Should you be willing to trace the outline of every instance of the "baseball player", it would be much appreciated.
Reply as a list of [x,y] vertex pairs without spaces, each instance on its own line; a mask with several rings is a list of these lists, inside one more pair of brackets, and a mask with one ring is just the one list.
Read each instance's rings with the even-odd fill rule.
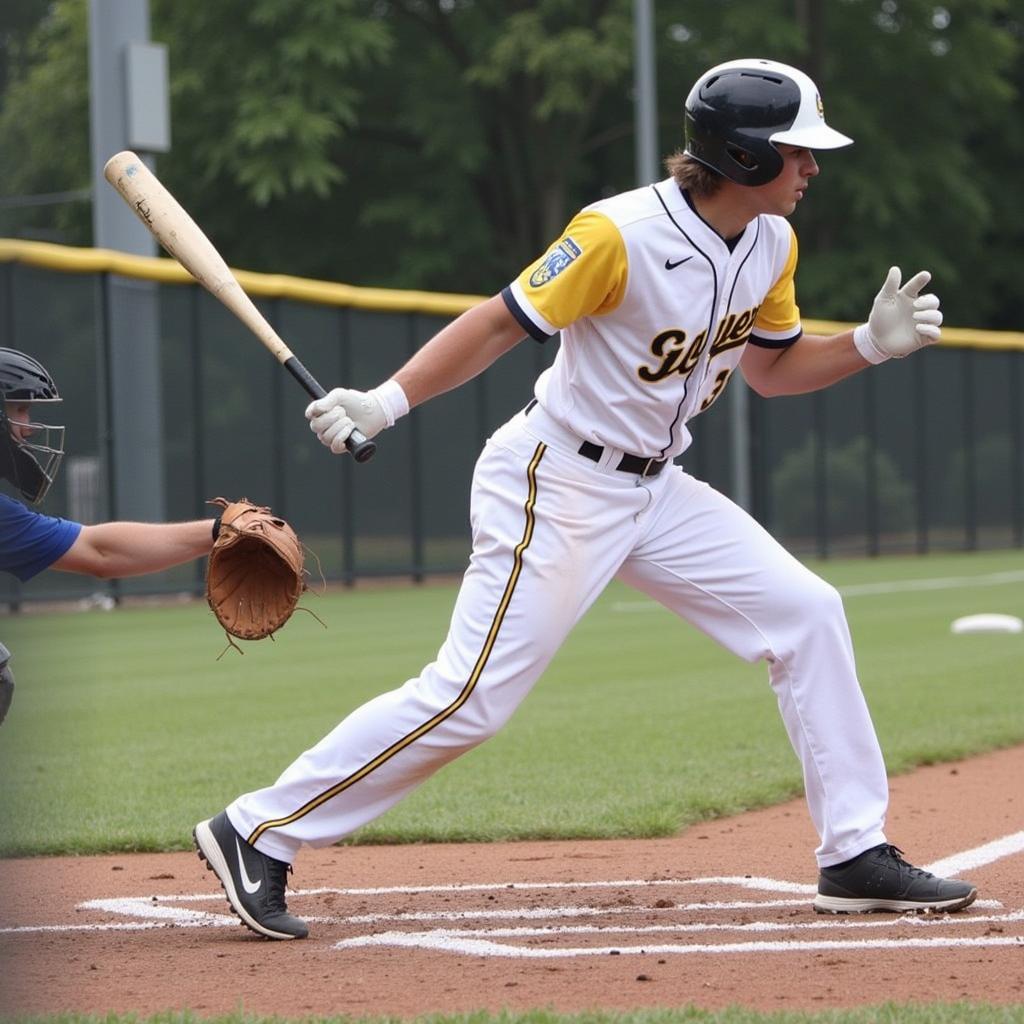
[[198,850],[222,882],[231,906],[249,928],[274,939],[304,938],[308,926],[286,910],[285,874],[301,847],[330,845],[381,814],[442,766],[498,731],[532,687],[573,626],[612,579],[619,578],[667,607],[746,661],[765,660],[785,727],[802,765],[807,803],[818,836],[819,885],[814,907],[821,912],[960,910],[977,897],[972,884],[938,878],[909,864],[883,832],[889,790],[882,756],[856,674],[850,635],[838,592],[802,565],[740,507],[672,462],[691,445],[688,421],[716,401],[736,369],[764,397],[814,391],[888,359],[903,357],[939,339],[939,298],[921,292],[931,275],[890,269],[864,324],[831,337],[805,334],[795,298],[796,238],[788,220],[819,172],[814,150],[842,148],[853,141],[826,124],[817,87],[801,70],[755,58],[721,64],[699,77],[685,103],[685,150],[669,158],[664,181],[596,202],[578,213],[551,247],[501,292],[448,324],[390,379],[368,393],[339,388],[309,406],[306,415],[319,440],[339,455],[353,426],[372,438],[413,407],[474,377],[527,335],[542,343],[561,331],[561,347],[524,409],[490,436],[474,472],[471,511],[473,553],[438,657],[418,675],[353,712],[266,788],[243,795],[193,831]]
[[[107,578],[117,578],[159,571],[210,553],[218,520],[212,519],[165,524],[121,522],[87,525],[45,515],[0,492],[0,569],[25,582],[49,568]],[[50,373],[34,358],[12,348],[0,348],[0,477],[8,482],[31,504],[41,503],[55,478],[64,453],[64,428],[40,421],[62,399]],[[0,656],[0,723],[10,704],[14,683],[8,664],[10,656],[5,648]]]

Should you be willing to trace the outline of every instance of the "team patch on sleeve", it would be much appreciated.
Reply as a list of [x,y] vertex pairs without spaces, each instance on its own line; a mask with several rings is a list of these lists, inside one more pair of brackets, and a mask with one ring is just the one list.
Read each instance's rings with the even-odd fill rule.
[[530,275],[529,283],[532,288],[540,288],[558,275],[582,254],[582,250],[571,236],[566,236],[547,253]]
[[569,223],[558,240],[552,244],[544,255],[524,269],[507,290],[520,316],[524,317],[544,335],[549,336],[585,316],[600,315],[613,311],[623,299],[628,278],[628,265],[624,241],[618,227],[603,213],[589,209],[579,212]]

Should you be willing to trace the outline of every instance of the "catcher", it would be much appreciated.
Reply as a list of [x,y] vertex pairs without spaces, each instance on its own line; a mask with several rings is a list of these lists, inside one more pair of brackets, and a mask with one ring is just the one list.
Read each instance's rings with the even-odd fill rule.
[[[218,498],[219,517],[176,523],[111,522],[88,525],[46,515],[27,506],[41,503],[52,485],[64,455],[64,427],[51,424],[52,413],[62,400],[53,377],[39,361],[18,350],[0,347],[0,481],[14,489],[23,501],[0,491],[0,569],[26,582],[49,568],[107,579],[158,572],[209,554],[217,543],[226,556],[213,562],[218,573],[210,587],[218,596],[214,612],[228,631],[248,639],[267,635],[286,621],[283,609],[294,606],[302,587],[302,558],[297,539],[280,547],[288,553],[288,573],[267,570],[268,558],[253,555],[265,545],[236,543],[239,532],[252,539],[262,522],[268,550],[279,551],[278,537],[295,534],[268,510],[247,502],[232,504]],[[13,691],[13,677],[7,665],[11,658],[5,647],[0,657],[0,722],[5,714]],[[226,593],[225,570],[233,572],[236,608],[230,615],[221,596]],[[252,558],[256,570],[239,578],[243,558]],[[283,599],[267,588],[280,585]]]

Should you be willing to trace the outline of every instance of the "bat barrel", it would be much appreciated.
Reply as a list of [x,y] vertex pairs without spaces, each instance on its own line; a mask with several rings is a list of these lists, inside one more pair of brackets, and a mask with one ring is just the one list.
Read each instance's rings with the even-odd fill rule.
[[[161,245],[210,292],[245,324],[292,374],[313,398],[324,397],[325,390],[296,358],[255,306],[215,247],[189,215],[136,154],[127,150],[111,156],[104,168],[105,176]],[[376,452],[376,444],[356,430],[345,444],[358,462],[368,461]]]

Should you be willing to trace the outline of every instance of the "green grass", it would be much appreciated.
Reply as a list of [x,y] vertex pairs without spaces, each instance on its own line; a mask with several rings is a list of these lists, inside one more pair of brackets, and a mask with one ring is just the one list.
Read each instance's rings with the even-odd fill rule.
[[[905,1005],[887,1004],[872,1007],[807,1013],[789,1011],[761,1013],[737,1007],[718,1010],[704,1010],[693,1007],[638,1010],[624,1012],[596,1011],[568,1015],[546,1010],[495,1013],[435,1014],[419,1016],[403,1024],[1021,1024],[1024,1020],[1024,1007],[961,1002],[952,1004]],[[18,1018],[24,1024],[200,1024],[283,1024],[283,1018],[256,1016],[242,1013],[203,1018],[191,1013],[172,1012],[149,1016],[65,1014]],[[291,1024],[402,1024],[402,1019],[393,1017],[363,1018],[338,1016],[326,1018],[291,1018]]]
[[[135,607],[106,612],[26,613],[3,620],[3,640],[13,652],[17,691],[11,714],[0,732],[0,855],[186,849],[192,825],[244,791],[270,783],[291,760],[366,699],[413,676],[435,654],[447,627],[455,587],[430,583],[421,587],[366,589],[308,596],[304,601],[329,627],[299,613],[273,642],[244,645],[244,656],[228,650],[205,604]],[[784,734],[763,666],[741,663],[683,622],[615,584],[581,622],[546,674],[500,736],[441,771],[405,801],[357,835],[358,842],[668,835],[698,820],[777,802],[801,792],[799,767]],[[1024,584],[1020,582],[846,597],[862,680],[891,772],[1024,741],[1024,635],[952,636],[950,620],[980,610],[1024,615]],[[1024,551],[830,562],[815,567],[841,588],[872,582],[1024,571]]]

